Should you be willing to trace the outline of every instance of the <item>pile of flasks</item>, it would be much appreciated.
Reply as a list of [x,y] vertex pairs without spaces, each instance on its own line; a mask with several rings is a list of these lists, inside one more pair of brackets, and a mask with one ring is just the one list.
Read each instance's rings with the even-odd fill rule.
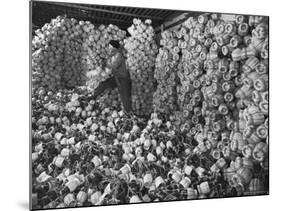
[[[163,32],[158,53],[154,37],[154,32],[149,20],[142,22],[136,18],[132,27],[128,29],[131,37],[124,40],[128,60],[127,64],[134,83],[133,98],[135,114],[142,114],[143,118],[132,115],[125,115],[122,111],[117,89],[107,91],[96,100],[84,101],[84,97],[92,94],[92,89],[84,84],[90,71],[96,71],[93,78],[98,77],[97,83],[110,75],[110,70],[103,70],[103,63],[108,56],[106,50],[102,49],[100,39],[109,40],[108,35],[109,31],[115,31],[109,36],[122,40],[125,33],[113,26],[96,28],[92,24],[59,17],[44,27],[33,40],[34,47],[33,62],[33,80],[36,85],[32,90],[32,196],[33,208],[54,208],[177,200],[268,194],[268,129],[269,125],[268,108],[268,18],[262,17],[237,15],[233,21],[225,21],[215,14],[204,15],[188,18],[178,30]],[[93,52],[94,45],[102,55],[94,61],[89,61],[89,52]],[[67,45],[79,51],[78,57],[73,59]],[[157,88],[153,95],[147,91],[157,80]],[[55,53],[59,44],[63,46],[63,55],[59,52]],[[51,82],[49,87],[43,87],[50,78]],[[76,74],[80,76],[72,81],[65,77],[75,78]],[[146,106],[142,99],[150,100]],[[66,30],[71,36],[63,35]]]

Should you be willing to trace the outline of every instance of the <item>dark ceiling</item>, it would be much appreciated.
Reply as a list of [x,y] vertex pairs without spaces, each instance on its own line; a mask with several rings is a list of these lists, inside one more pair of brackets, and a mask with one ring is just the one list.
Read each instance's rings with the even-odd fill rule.
[[79,4],[70,3],[37,1],[32,1],[32,22],[35,28],[42,27],[45,23],[49,23],[51,19],[55,18],[59,15],[67,15],[67,17],[72,18],[79,20],[89,21],[94,24],[98,25],[102,24],[106,25],[113,24],[124,30],[131,26],[133,18],[147,19],[151,19],[153,27],[159,26],[170,18],[178,15],[182,13],[182,11],[159,9],[141,8],[129,7],[111,6],[101,5]]

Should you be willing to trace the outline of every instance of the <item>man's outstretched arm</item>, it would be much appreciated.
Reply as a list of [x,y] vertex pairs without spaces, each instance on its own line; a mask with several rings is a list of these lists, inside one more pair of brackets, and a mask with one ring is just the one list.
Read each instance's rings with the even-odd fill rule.
[[117,87],[117,85],[114,77],[113,76],[104,81],[99,84],[98,87],[94,90],[93,95],[89,96],[87,99],[87,100],[91,100],[95,99],[107,89],[112,89],[116,87]]

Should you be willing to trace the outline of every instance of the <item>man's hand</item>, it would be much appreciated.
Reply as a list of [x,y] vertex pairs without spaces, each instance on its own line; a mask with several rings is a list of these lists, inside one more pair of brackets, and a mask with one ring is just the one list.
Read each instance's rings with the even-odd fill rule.
[[108,59],[106,63],[105,67],[110,68],[112,68],[112,64],[111,59]]

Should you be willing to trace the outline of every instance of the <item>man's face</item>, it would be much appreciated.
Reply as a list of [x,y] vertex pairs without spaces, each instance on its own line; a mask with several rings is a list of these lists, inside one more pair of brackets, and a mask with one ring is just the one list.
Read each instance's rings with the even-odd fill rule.
[[109,43],[109,55],[113,56],[118,50],[111,45]]

